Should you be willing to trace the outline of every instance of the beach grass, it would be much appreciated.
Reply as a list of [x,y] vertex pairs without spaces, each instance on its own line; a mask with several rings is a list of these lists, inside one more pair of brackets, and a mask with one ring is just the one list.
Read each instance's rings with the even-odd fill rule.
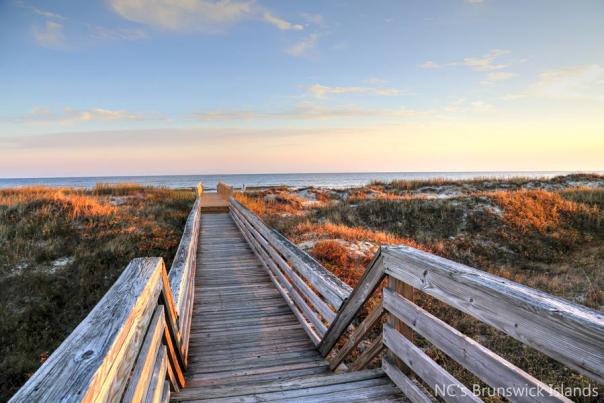
[[31,376],[50,354],[88,313],[114,282],[132,258],[142,256],[162,256],[169,266],[178,245],[183,227],[195,197],[194,191],[156,188],[134,184],[118,185],[100,184],[91,189],[53,188],[40,186],[0,190],[0,401],[5,401]]

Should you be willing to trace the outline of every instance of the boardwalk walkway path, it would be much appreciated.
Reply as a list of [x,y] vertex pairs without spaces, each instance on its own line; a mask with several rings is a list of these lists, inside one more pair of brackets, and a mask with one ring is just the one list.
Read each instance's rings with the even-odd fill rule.
[[186,374],[188,386],[179,393],[171,395],[173,401],[205,400],[246,401],[284,400],[289,401],[357,401],[396,400],[400,398],[400,392],[380,370],[370,370],[339,374],[331,372],[327,363],[321,356],[273,284],[265,269],[250,248],[228,213],[203,213],[197,261],[195,300],[190,340],[190,363]]

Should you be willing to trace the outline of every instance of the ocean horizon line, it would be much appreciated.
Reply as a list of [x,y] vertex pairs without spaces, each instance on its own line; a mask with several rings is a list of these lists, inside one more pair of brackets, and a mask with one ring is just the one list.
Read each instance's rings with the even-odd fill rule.
[[67,177],[13,178],[0,178],[0,188],[6,188],[30,186],[70,187],[81,188],[92,188],[98,183],[116,184],[130,182],[135,182],[143,185],[173,188],[181,188],[194,187],[201,181],[205,189],[214,190],[219,181],[227,182],[237,188],[248,187],[258,187],[285,186],[297,188],[310,187],[337,188],[346,188],[365,185],[373,181],[444,179],[459,180],[478,178],[492,178],[529,177],[535,178],[587,173],[602,174],[604,171],[438,171],[414,172],[342,172],[290,173],[228,174],[154,175],[123,175]]

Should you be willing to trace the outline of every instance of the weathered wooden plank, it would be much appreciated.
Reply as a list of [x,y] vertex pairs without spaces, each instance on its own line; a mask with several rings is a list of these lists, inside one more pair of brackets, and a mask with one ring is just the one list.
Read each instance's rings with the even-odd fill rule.
[[320,337],[324,335],[327,329],[320,318],[317,315],[308,305],[304,299],[299,295],[298,290],[293,287],[288,278],[280,271],[275,262],[271,260],[267,252],[267,249],[271,249],[269,245],[265,243],[264,248],[263,246],[258,238],[259,234],[251,230],[239,217],[235,216],[234,218],[239,224],[244,226],[248,236],[253,238],[256,243],[256,247],[261,249],[261,255],[264,259],[262,263],[266,263],[275,276],[280,280],[281,285],[285,287],[291,299],[293,300],[304,315],[313,325],[316,331]]
[[[286,402],[303,402],[314,401],[323,402],[325,395],[329,397],[346,395],[346,392],[352,392],[348,396],[361,396],[376,387],[387,386],[391,392],[396,392],[388,378],[382,376],[369,379],[360,380],[353,382],[331,384],[316,386],[261,393],[257,393],[250,395],[240,395],[236,397],[236,402],[288,401]],[[230,397],[224,398],[213,398],[212,402],[232,402],[234,399]]]
[[168,403],[170,400],[170,386],[168,381],[164,381],[164,384],[161,399],[161,403]]
[[336,314],[306,283],[289,265],[277,252],[274,248],[243,216],[237,209],[233,209],[233,212],[239,220],[248,230],[251,234],[264,248],[270,255],[276,264],[287,276],[296,287],[313,304],[313,308],[318,311],[327,322],[330,323],[335,319]]
[[[388,276],[388,286],[404,297],[412,301],[414,298],[414,291],[412,287],[405,283],[391,276]],[[410,327],[400,320],[394,315],[389,315],[388,320],[389,324],[401,334],[412,342],[414,341],[414,334]],[[406,374],[410,374],[410,370],[394,355],[390,352],[388,352],[390,358],[396,365],[399,368]]]
[[174,401],[185,400],[199,396],[209,399],[232,397],[257,394],[261,393],[278,392],[321,386],[355,382],[383,377],[383,371],[380,369],[362,371],[347,373],[335,374],[332,376],[309,376],[293,380],[287,379],[275,382],[268,383],[237,386],[220,386],[201,388],[192,388],[185,390],[176,397]]
[[231,207],[241,213],[252,226],[270,242],[272,246],[282,254],[287,260],[291,262],[294,268],[318,290],[325,299],[337,309],[350,294],[351,288],[309,256],[276,231],[268,228],[261,220],[233,198],[230,198]]
[[409,378],[387,357],[382,357],[382,368],[389,377],[412,403],[432,403],[437,401],[432,396],[428,396],[416,383]]
[[384,313],[383,305],[381,300],[377,307],[375,307],[358,327],[349,336],[347,341],[337,353],[330,361],[330,368],[334,371],[344,359],[358,344],[365,336],[366,333],[377,323]]
[[437,396],[441,397],[448,402],[457,402],[462,403],[470,401],[477,402],[483,401],[477,397],[460,382],[435,362],[427,355],[392,327],[385,323],[383,332],[384,344],[416,374],[430,387],[434,390]]
[[223,198],[227,199],[231,197],[234,192],[233,187],[228,185],[221,182],[220,181],[217,185],[217,193],[221,195]]
[[599,382],[604,384],[604,314],[545,293],[464,265],[408,247],[399,246],[383,248],[384,262],[387,273],[440,300],[496,328]]
[[255,244],[255,240],[243,230],[245,227],[241,226],[242,233],[255,251],[257,251],[258,255],[263,257],[262,263],[266,265],[269,274],[275,286],[280,292],[294,314],[298,319],[304,330],[315,344],[318,344],[321,338],[315,331],[308,320],[298,308],[294,302],[289,296],[287,291],[274,274],[272,268],[270,267],[271,261],[263,256],[260,246]]
[[196,253],[197,249],[201,215],[200,210],[200,200],[198,197],[187,219],[179,245],[169,272],[170,288],[173,294],[177,311],[181,321],[183,320],[182,313],[186,298],[186,291],[187,285],[192,279],[191,272],[195,265]]
[[437,347],[464,367],[476,375],[486,383],[495,388],[504,388],[513,387],[517,389],[531,390],[543,392],[543,396],[528,393],[517,396],[514,400],[521,402],[571,402],[567,398],[548,386],[478,343],[416,305],[401,297],[389,289],[384,289],[384,306],[392,314],[411,327]]
[[384,347],[382,335],[380,334],[362,354],[350,365],[350,371],[358,371],[363,369],[382,351]]
[[164,388],[164,384],[166,377],[167,365],[168,365],[167,361],[166,346],[161,346],[158,350],[155,359],[152,376],[144,400],[146,402],[151,402],[155,403],[161,401],[162,395]]
[[338,312],[336,318],[331,324],[318,347],[319,351],[324,357],[328,354],[349,325],[356,316],[363,305],[379,284],[384,277],[384,269],[380,252],[378,252],[366,269],[361,279],[349,298],[342,306]]
[[160,258],[141,258],[132,260],[120,277],[88,315],[56,350],[41,367],[12,398],[12,402],[31,401],[74,401],[100,399],[115,399],[121,396],[141,345],[160,293],[162,263]]
[[124,401],[142,401],[149,386],[157,353],[160,347],[165,325],[163,306],[159,304],[156,308],[140,351],[125,392],[123,398]]

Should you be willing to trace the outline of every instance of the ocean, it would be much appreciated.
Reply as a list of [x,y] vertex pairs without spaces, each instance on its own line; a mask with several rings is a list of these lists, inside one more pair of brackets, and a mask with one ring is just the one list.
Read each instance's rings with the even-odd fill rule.
[[317,173],[241,174],[205,175],[133,176],[66,177],[54,178],[22,178],[0,179],[0,188],[19,187],[34,185],[40,185],[56,187],[71,187],[88,188],[92,187],[97,183],[136,183],[173,188],[181,188],[192,187],[201,181],[205,190],[215,190],[217,183],[221,181],[239,188],[244,186],[249,187],[277,186],[282,185],[298,188],[312,186],[334,188],[345,188],[365,185],[374,180],[387,181],[399,179],[429,179],[433,178],[464,179],[480,177],[494,177],[503,178],[516,176],[535,177],[550,177],[572,173],[568,171],[524,171],[494,172],[485,171],[483,172],[372,172],[350,173]]

